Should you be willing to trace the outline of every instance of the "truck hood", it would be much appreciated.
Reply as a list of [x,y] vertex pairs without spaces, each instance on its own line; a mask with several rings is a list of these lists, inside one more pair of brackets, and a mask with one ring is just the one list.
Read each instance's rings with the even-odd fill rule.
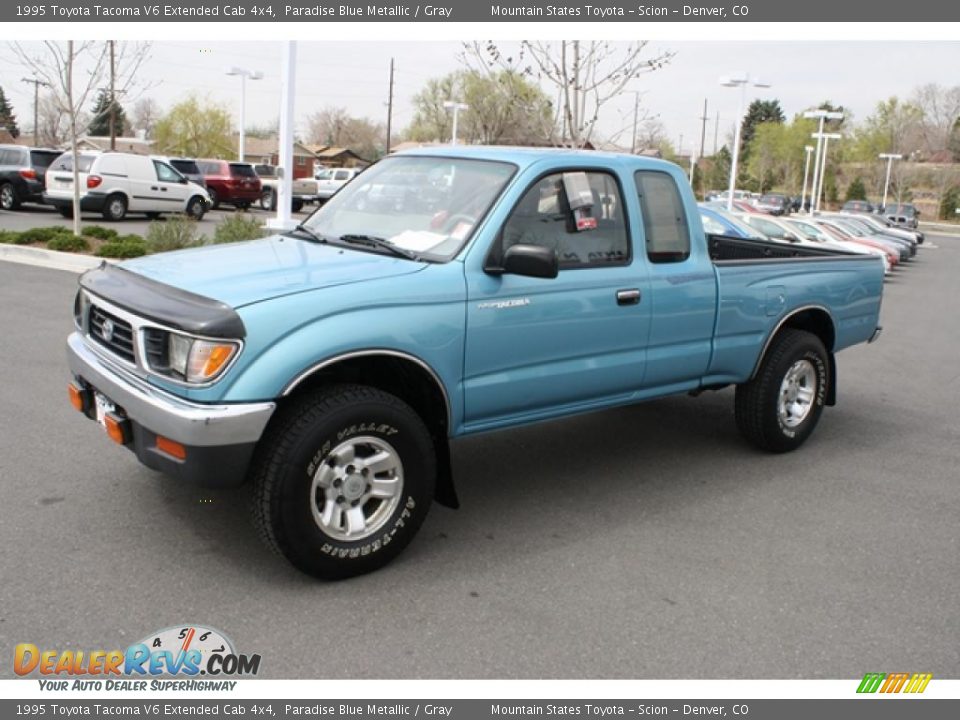
[[424,263],[339,246],[320,244],[288,236],[275,235],[261,240],[209,246],[142,257],[122,263],[123,268],[162,283],[199,295],[214,299],[235,308],[276,297],[346,284],[352,284],[413,273],[427,267]]

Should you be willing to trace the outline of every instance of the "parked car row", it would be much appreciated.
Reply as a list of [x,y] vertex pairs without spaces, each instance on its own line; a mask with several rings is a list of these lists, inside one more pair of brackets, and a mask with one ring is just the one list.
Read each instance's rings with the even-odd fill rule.
[[760,212],[755,209],[747,212],[730,212],[714,203],[702,203],[699,209],[706,234],[735,237],[740,239],[770,241],[854,254],[867,254],[881,256],[887,275],[895,267],[908,261],[916,255],[918,246],[924,242],[923,232],[900,227],[883,215],[844,212],[784,217]]
[[[280,174],[275,166],[215,159],[141,155],[118,152],[83,151],[77,154],[81,211],[101,213],[108,220],[121,220],[131,213],[157,217],[164,213],[184,213],[200,221],[208,210],[228,205],[244,211],[257,202],[262,209],[275,210]],[[0,210],[14,210],[24,203],[52,205],[65,218],[73,215],[74,162],[72,153],[52,148],[32,148],[16,145],[0,145]],[[306,203],[323,203],[359,173],[359,169],[323,168],[315,178],[294,179],[291,206],[292,212],[299,212]]]

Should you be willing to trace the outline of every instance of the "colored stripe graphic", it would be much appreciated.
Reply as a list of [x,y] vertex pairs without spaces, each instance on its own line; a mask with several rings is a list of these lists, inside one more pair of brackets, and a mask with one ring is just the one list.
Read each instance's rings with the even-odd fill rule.
[[882,694],[908,693],[915,694],[923,693],[932,678],[932,673],[907,673],[903,672],[890,674],[878,673],[866,673],[857,689],[857,693],[869,694],[878,692]]
[[884,679],[886,674],[880,673],[866,673],[856,692],[859,693],[875,693]]

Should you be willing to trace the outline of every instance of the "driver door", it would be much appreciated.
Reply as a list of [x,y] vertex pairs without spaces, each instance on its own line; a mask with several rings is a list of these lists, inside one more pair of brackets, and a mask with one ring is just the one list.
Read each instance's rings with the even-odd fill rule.
[[596,228],[577,232],[576,211],[571,211],[561,171],[539,178],[528,187],[500,229],[487,260],[487,267],[498,266],[507,247],[517,244],[538,245],[553,249],[559,257],[559,276],[549,279],[494,272],[468,272],[467,330],[464,386],[465,426],[474,430],[613,403],[639,389],[643,381],[646,342],[650,326],[650,303],[643,300],[647,289],[646,269],[634,252],[621,180],[609,172],[585,172],[593,199],[589,212],[596,221]]

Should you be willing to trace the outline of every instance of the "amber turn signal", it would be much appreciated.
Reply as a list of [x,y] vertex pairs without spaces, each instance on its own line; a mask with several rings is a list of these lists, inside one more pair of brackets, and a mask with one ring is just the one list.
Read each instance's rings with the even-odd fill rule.
[[112,413],[109,413],[104,416],[104,424],[108,437],[118,444],[123,445],[127,444],[131,440],[129,429],[130,425],[129,421]]
[[181,444],[162,436],[158,435],[156,439],[156,449],[179,460],[186,460],[186,448]]
[[71,405],[77,410],[85,414],[89,407],[89,393],[81,388],[75,383],[68,383],[68,394]]

